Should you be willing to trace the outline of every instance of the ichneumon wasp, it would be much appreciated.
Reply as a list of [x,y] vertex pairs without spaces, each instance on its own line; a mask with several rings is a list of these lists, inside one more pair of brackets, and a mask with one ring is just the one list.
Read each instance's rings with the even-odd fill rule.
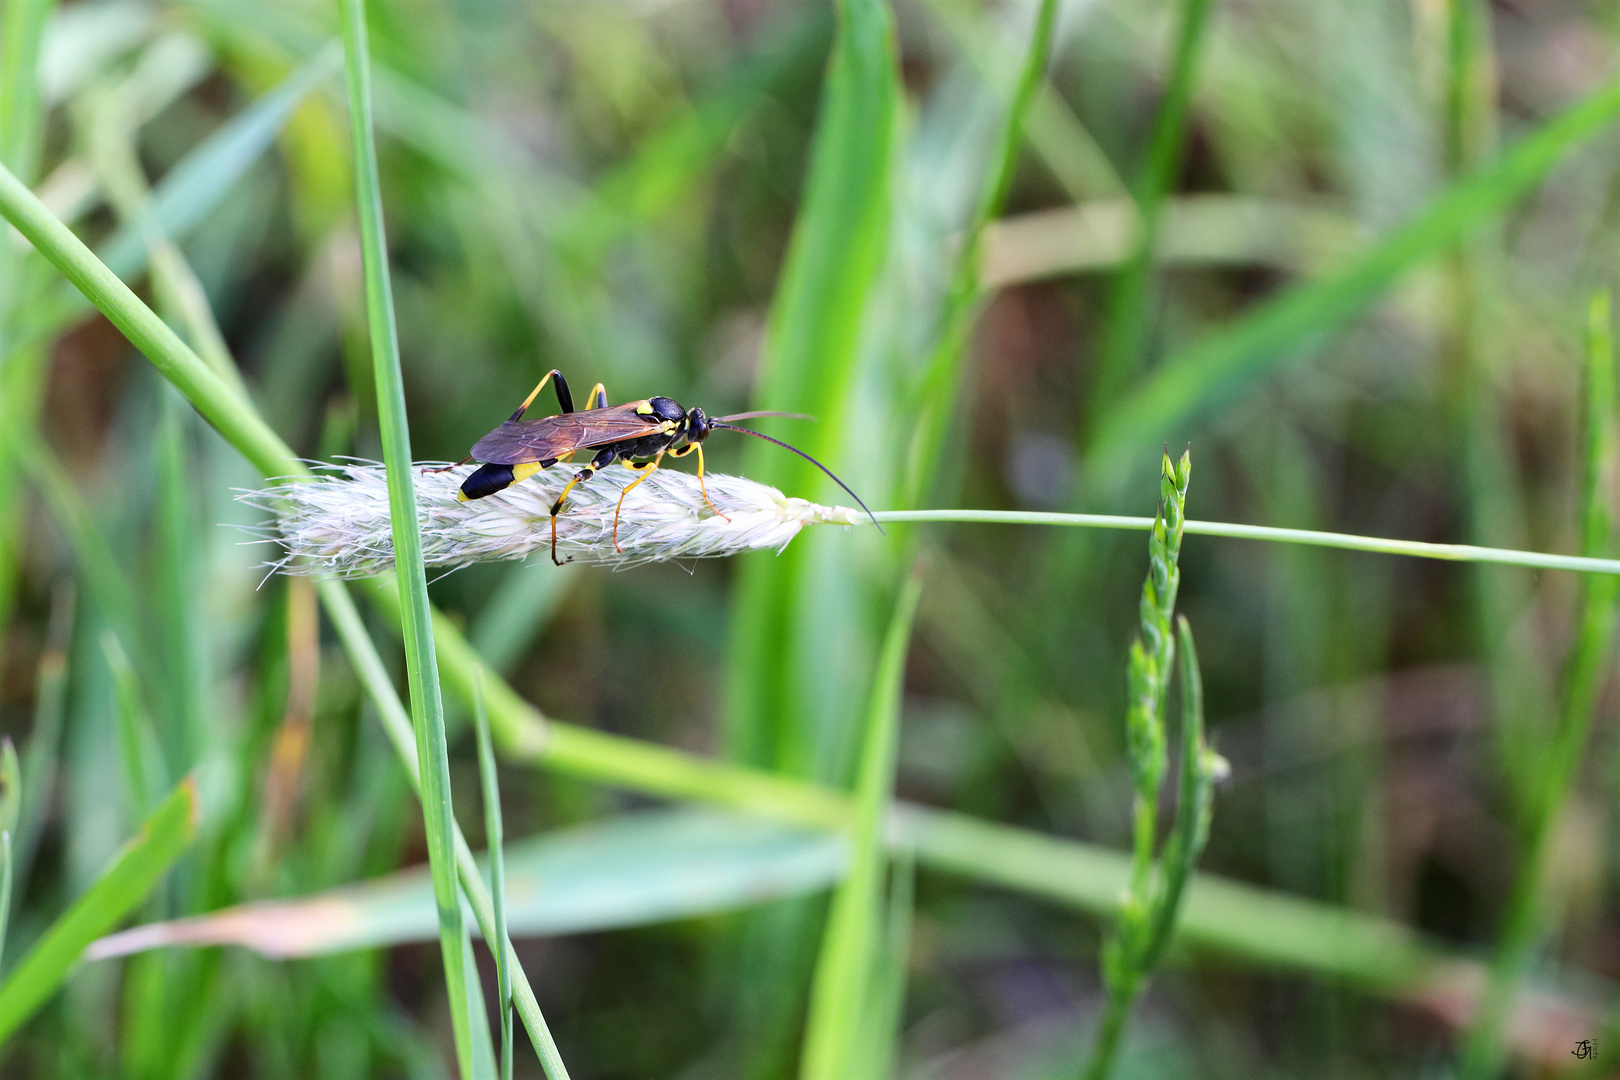
[[[863,500],[818,460],[793,446],[746,427],[735,426],[732,421],[771,416],[810,419],[800,414],[763,411],[747,412],[711,418],[699,406],[688,410],[664,395],[608,407],[604,385],[598,382],[589,395],[586,410],[576,412],[567,382],[559,370],[552,369],[508,419],[473,445],[468,459],[482,464],[465,479],[457,495],[461,502],[487,497],[585,450],[596,451],[588,464],[578,470],[551,507],[551,555],[554,563],[562,565],[556,554],[556,520],[571,490],[617,461],[640,474],[621,494],[615,514],[613,536],[616,549],[618,521],[625,495],[661,465],[663,457],[681,458],[695,451],[698,457],[697,475],[706,501],[702,443],[715,428],[743,432],[779,445],[810,461],[830,477],[872,517]],[[525,420],[523,415],[548,383],[552,381],[561,411],[556,415]],[[724,518],[710,500],[709,508]]]

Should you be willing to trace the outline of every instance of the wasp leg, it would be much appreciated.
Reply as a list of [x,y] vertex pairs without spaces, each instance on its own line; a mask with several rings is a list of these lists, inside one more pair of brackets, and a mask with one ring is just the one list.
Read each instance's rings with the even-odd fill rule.
[[679,449],[670,451],[670,455],[673,459],[686,456],[695,450],[698,456],[698,465],[697,476],[700,482],[700,489],[706,502],[713,513],[729,522],[732,520],[726,515],[719,511],[708,495],[704,478],[705,469],[702,448],[700,443],[688,443]]
[[555,390],[562,413],[575,413],[570,390],[564,377],[558,369],[552,369],[540,381],[510,418],[513,423],[520,420],[526,411],[550,380],[556,379]]
[[645,480],[649,475],[658,468],[661,459],[666,451],[660,451],[651,461],[639,463],[623,462],[628,468],[641,474],[636,479],[625,487],[622,492],[616,508],[612,536],[616,552],[621,551],[617,539],[617,529],[624,499],[628,492]]
[[556,555],[557,532],[557,517],[573,487],[590,479],[600,470],[612,464],[618,455],[614,448],[606,447],[599,451],[588,466],[583,467],[565,487],[551,508],[551,556],[554,564],[560,566],[564,564]]
[[422,474],[437,473],[451,470],[466,464],[472,460],[470,456],[464,458],[457,462],[443,467],[422,468]]
[[593,410],[605,408],[607,404],[607,397],[604,383],[598,382],[587,397],[586,410]]

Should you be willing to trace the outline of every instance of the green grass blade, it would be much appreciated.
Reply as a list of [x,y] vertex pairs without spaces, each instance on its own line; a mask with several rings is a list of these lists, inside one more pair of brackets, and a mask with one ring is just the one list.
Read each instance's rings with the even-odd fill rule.
[[41,113],[39,87],[39,52],[49,14],[53,5],[52,0],[26,0],[6,7],[0,50],[0,128],[0,161],[24,178],[33,180],[40,148]]
[[901,847],[891,851],[888,900],[883,929],[883,939],[874,965],[868,998],[868,1011],[862,1022],[859,1050],[855,1059],[855,1075],[885,1078],[893,1074],[906,994],[915,887],[915,867],[913,853]]
[[196,835],[201,814],[195,782],[189,777],[178,784],[146,820],[138,834],[126,842],[93,885],[68,910],[56,919],[0,987],[0,1044],[7,1040],[59,987],[87,945],[113,927],[125,914],[139,906]]
[[1121,401],[1097,427],[1088,445],[1089,469],[1094,477],[1108,477],[1146,446],[1168,440],[1185,422],[1230,400],[1271,371],[1302,357],[1311,346],[1366,308],[1406,271],[1440,254],[1528,191],[1576,145],[1604,130],[1620,112],[1620,83],[1610,83],[1508,148],[1496,160],[1450,186],[1407,223],[1321,279],[1291,287],[1236,322],[1173,355],[1135,392]]
[[[804,450],[836,470],[841,467],[857,378],[860,334],[888,251],[901,97],[893,18],[886,0],[842,0],[836,5],[837,27],[819,107],[805,191],[768,320],[759,395],[761,408],[808,413],[819,419],[798,437]],[[816,773],[839,768],[851,717],[859,708],[862,682],[847,671],[814,668],[817,660],[769,644],[816,637],[814,623],[827,598],[849,587],[817,578],[817,573],[847,580],[846,564],[812,568],[803,552],[791,548],[779,558],[748,559],[739,569],[726,684],[727,737],[732,752],[752,761],[776,760],[795,772]],[[762,443],[748,450],[748,474],[805,497],[820,489],[825,479],[803,460]],[[847,686],[850,692],[829,703],[827,691]]]
[[[1507,1040],[1504,1031],[1516,989],[1533,963],[1553,913],[1543,893],[1553,835],[1587,751],[1588,739],[1600,692],[1607,676],[1620,590],[1620,577],[1596,576],[1583,579],[1577,636],[1567,668],[1564,709],[1530,794],[1519,864],[1505,913],[1489,982],[1467,1036],[1460,1073],[1471,1080],[1498,1075],[1505,1061]],[[1594,556],[1610,554],[1616,514],[1608,488],[1616,450],[1616,398],[1610,297],[1599,292],[1590,302],[1585,377],[1585,450],[1581,530],[1583,555]]]
[[[344,585],[329,579],[316,583],[321,599],[377,712],[385,732],[404,765],[412,788],[421,796],[420,770],[412,723]],[[567,1080],[567,1072],[523,968],[508,941],[507,962],[512,980],[514,1003],[549,1080]],[[495,941],[493,900],[459,827],[453,822],[457,873],[484,940]],[[447,664],[464,675],[469,702],[475,677],[466,662],[469,651],[457,635],[453,639],[464,652],[444,652],[447,640],[452,639],[441,626],[437,641]],[[497,700],[504,705],[519,700],[504,682],[496,680]],[[390,590],[395,599],[390,618],[399,624],[398,595]]]
[[1004,205],[1023,143],[1025,121],[1048,62],[1057,10],[1056,0],[1041,0],[1009,105],[991,156],[991,165],[973,211],[966,225],[945,299],[939,334],[922,376],[905,495],[906,504],[915,505],[926,497],[937,469],[945,435],[955,409],[968,335],[982,307],[985,291],[981,278],[984,230]]
[[[712,810],[687,808],[636,812],[509,843],[504,868],[510,900],[502,909],[511,933],[527,937],[587,933],[656,924],[738,909],[772,899],[826,888],[838,880],[845,866],[845,846],[836,835]],[[173,945],[238,944],[271,956],[310,956],[436,939],[437,933],[431,878],[425,867],[420,866],[302,897],[246,904],[190,918],[138,926],[103,940],[91,954],[98,958]],[[482,875],[491,872],[493,850],[476,858]],[[516,964],[508,967],[517,983]]]
[[22,806],[22,769],[12,741],[8,737],[0,741],[0,963],[4,958],[4,948],[9,924],[14,876],[14,839],[17,835]]
[[1139,365],[1149,322],[1149,295],[1164,200],[1176,183],[1184,160],[1187,119],[1198,60],[1212,0],[1181,0],[1176,44],[1169,81],[1156,119],[1142,173],[1134,193],[1138,214],[1132,254],[1116,277],[1108,313],[1108,323],[1088,404],[1093,425],[1113,405]]
[[472,1029],[484,1019],[471,1014],[466,992],[460,895],[455,872],[455,830],[443,712],[415,497],[414,474],[390,279],[374,133],[370,66],[364,0],[340,0],[367,310],[384,461],[387,468],[394,548],[404,608],[402,626],[428,851],[438,905],[442,952],[458,1059],[464,1076],[473,1071]]
[[501,1080],[511,1080],[513,1067],[511,974],[507,960],[507,925],[505,909],[506,885],[503,853],[504,835],[497,775],[484,692],[484,677],[481,668],[474,677],[473,710],[486,823],[487,848],[490,868],[489,885],[493,906],[494,938],[491,949],[496,961],[498,994],[497,1000],[502,1038],[500,1064]]
[[881,897],[885,875],[885,823],[894,781],[905,661],[922,583],[920,567],[913,572],[900,592],[875,672],[853,803],[853,818],[848,832],[849,864],[833,898],[814,977],[800,1075],[803,1080],[841,1080],[858,1074],[857,1065],[868,1043],[863,1038],[873,1002],[873,977],[883,942]]
[[161,758],[150,718],[143,703],[138,678],[126,652],[113,632],[105,631],[100,644],[113,681],[118,725],[120,750],[133,819],[143,818],[150,810],[153,795],[167,786],[161,775]]
[[295,475],[306,471],[279,438],[244,401],[66,227],[8,169],[0,168],[0,211],[36,249],[63,273],[192,403],[217,430],[267,476]]

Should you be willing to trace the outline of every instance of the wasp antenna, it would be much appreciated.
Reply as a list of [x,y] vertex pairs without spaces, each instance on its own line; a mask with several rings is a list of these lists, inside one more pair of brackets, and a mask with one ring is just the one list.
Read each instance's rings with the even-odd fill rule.
[[765,417],[778,417],[814,421],[815,417],[806,414],[775,411],[752,411],[728,415],[714,418],[713,423],[722,423],[738,420]]
[[824,465],[807,453],[784,442],[750,429],[716,421],[712,426],[749,434],[780,446],[808,460],[827,475],[858,503],[862,510],[867,513],[881,534],[886,536],[886,532],[873,513],[853,490]]

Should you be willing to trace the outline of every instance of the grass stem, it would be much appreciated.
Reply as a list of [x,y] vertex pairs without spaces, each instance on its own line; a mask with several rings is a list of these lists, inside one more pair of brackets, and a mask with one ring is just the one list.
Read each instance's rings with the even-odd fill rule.
[[401,585],[403,635],[411,711],[421,777],[421,797],[430,866],[438,909],[442,953],[458,1058],[463,1076],[473,1075],[472,1029],[484,1019],[473,1015],[467,992],[461,904],[455,869],[455,830],[443,709],[416,501],[412,456],[394,312],[374,135],[370,64],[364,0],[339,0],[344,42],[357,204],[360,226],[367,319],[372,354],[380,430],[393,523],[393,544]]
[[[1484,563],[1602,575],[1620,575],[1620,559],[1582,555],[1573,556],[1461,544],[1445,544],[1235,523],[1187,520],[1184,527],[1186,534],[1295,544],[1468,563]],[[966,509],[962,510],[927,510],[877,511],[874,515],[879,522],[914,522],[1040,525],[1144,531],[1151,529],[1155,519],[1136,516]]]

